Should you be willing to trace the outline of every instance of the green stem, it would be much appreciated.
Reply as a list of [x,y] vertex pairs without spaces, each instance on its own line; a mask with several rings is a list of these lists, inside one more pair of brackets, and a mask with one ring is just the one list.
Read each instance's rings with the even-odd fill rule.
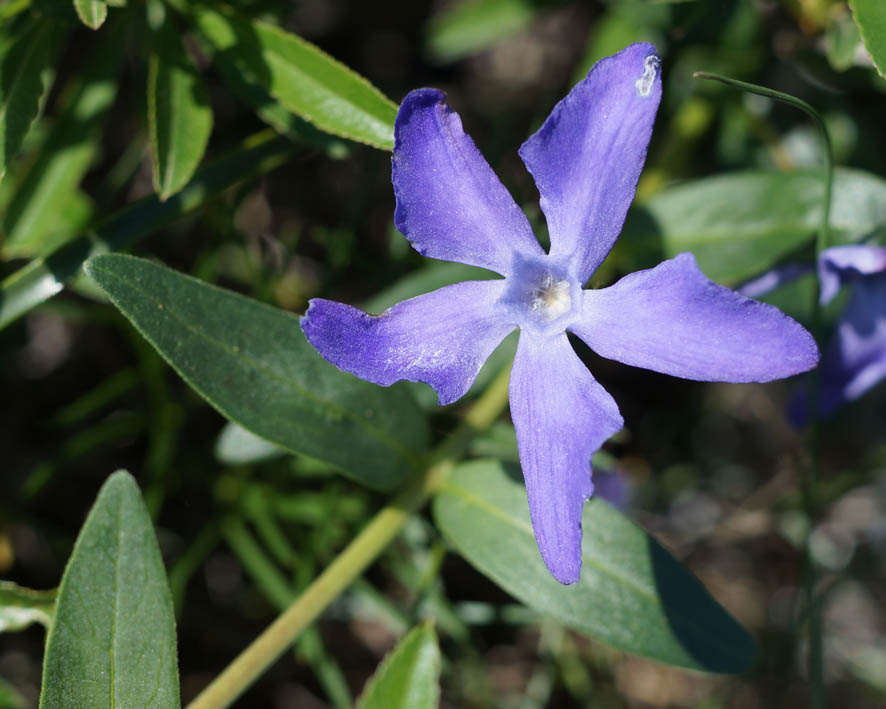
[[[805,561],[804,584],[807,602],[807,624],[809,639],[809,676],[812,689],[811,706],[815,709],[824,709],[825,699],[823,664],[823,643],[820,604],[815,592],[817,583],[817,571],[811,551],[811,536],[818,514],[818,500],[817,487],[821,464],[819,410],[820,382],[819,371],[817,367],[809,375],[809,406],[811,426],[810,435],[811,460],[802,487],[802,495],[808,526],[804,547]],[[822,144],[824,162],[823,169],[824,191],[822,217],[816,240],[816,265],[822,252],[830,244],[829,225],[833,186],[834,164],[832,145],[827,128],[820,114],[808,103],[791,95],[719,75],[696,71],[692,77],[714,80],[741,90],[776,100],[798,108],[808,115],[818,128]],[[822,317],[820,301],[820,283],[816,280],[812,314],[812,330],[817,342],[822,342]]]
[[303,593],[209,685],[188,705],[188,709],[220,709],[231,704],[287,649],[303,630],[316,620],[332,601],[358,577],[384,550],[395,537],[412,514],[421,508],[442,482],[460,458],[471,439],[494,422],[507,404],[509,370],[505,369],[468,411],[462,424],[430,455],[424,472],[389,504],[385,506]]

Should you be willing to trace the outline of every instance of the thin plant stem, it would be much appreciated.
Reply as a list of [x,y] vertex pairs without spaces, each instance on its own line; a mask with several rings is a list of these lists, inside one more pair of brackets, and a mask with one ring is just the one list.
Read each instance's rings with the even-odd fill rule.
[[[811,537],[818,514],[818,498],[817,487],[821,464],[820,427],[819,417],[820,377],[818,367],[809,373],[810,459],[802,486],[802,497],[807,520],[807,531],[804,544],[805,565],[804,582],[807,605],[807,623],[809,643],[808,671],[811,688],[811,705],[813,709],[824,709],[826,703],[823,666],[823,640],[820,599],[816,593],[817,571],[811,548]],[[823,149],[823,174],[824,190],[821,221],[816,238],[816,265],[822,251],[829,247],[830,241],[829,225],[833,188],[834,162],[832,145],[827,128],[821,116],[810,104],[793,96],[767,88],[706,72],[695,72],[692,77],[717,81],[737,89],[776,100],[798,108],[809,116],[817,126]],[[823,326],[820,299],[820,282],[816,279],[812,315],[812,330],[817,342],[821,343]]]
[[211,683],[189,704],[187,709],[220,709],[233,703],[293,642],[384,550],[395,537],[412,514],[421,508],[443,481],[461,457],[471,439],[494,422],[507,404],[509,371],[507,367],[468,411],[461,425],[428,456],[428,462],[422,473],[389,504],[385,506],[303,593]]

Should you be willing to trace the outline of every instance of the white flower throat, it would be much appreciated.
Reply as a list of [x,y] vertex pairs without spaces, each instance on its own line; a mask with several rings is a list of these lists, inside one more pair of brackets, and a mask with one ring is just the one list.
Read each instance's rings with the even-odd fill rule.
[[501,303],[511,314],[516,325],[539,335],[551,334],[565,329],[578,315],[581,303],[581,286],[560,262],[547,256],[517,259],[507,279],[508,285]]
[[531,291],[531,296],[529,304],[530,310],[534,311],[541,317],[547,320],[553,320],[567,313],[572,307],[571,288],[568,280],[555,277],[552,273],[547,272],[542,275],[540,280]]

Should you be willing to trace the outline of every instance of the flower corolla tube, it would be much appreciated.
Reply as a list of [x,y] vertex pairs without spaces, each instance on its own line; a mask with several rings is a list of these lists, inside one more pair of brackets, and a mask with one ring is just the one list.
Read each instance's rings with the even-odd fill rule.
[[533,528],[543,560],[555,578],[566,585],[577,581],[581,572],[581,509],[593,491],[590,456],[624,424],[615,402],[576,355],[566,335],[571,331],[601,356],[675,376],[705,381],[760,382],[786,377],[816,366],[819,351],[809,333],[779,310],[740,295],[705,278],[691,254],[682,254],[651,269],[630,274],[606,289],[582,290],[584,285],[609,252],[619,234],[641,173],[661,93],[660,60],[652,44],[638,43],[599,61],[555,108],[538,131],[524,143],[518,152],[535,181],[551,239],[547,254],[536,239],[525,216],[464,131],[459,116],[447,106],[443,92],[426,88],[413,91],[404,98],[396,118],[392,178],[396,199],[395,224],[420,254],[482,267],[500,274],[503,279],[461,282],[399,303],[375,317],[349,305],[314,298],[300,323],[308,340],[329,362],[368,381],[387,386],[401,379],[425,382],[436,390],[441,406],[465,395],[486,359],[510,331],[521,330],[509,385],[510,414],[515,428]]

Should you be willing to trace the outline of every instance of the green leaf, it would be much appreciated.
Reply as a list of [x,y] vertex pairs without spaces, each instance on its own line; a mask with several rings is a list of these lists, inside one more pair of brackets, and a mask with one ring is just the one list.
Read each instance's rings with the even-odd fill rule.
[[8,257],[30,257],[47,252],[50,247],[71,238],[84,227],[91,214],[91,205],[87,198],[78,192],[78,187],[97,150],[100,129],[117,94],[116,77],[121,67],[127,33],[120,27],[113,27],[113,31],[104,33],[100,44],[83,69],[71,80],[62,97],[65,107],[56,118],[52,128],[36,159],[30,166],[11,198],[1,222],[5,235],[4,254]]
[[241,465],[259,462],[284,455],[286,451],[232,422],[228,422],[223,429],[216,442],[215,449],[215,457],[219,462],[229,465]]
[[73,0],[74,6],[78,16],[84,24],[94,30],[99,29],[106,19],[107,15],[107,3],[101,0]]
[[[747,279],[771,266],[784,256],[810,241],[820,222],[823,182],[819,171],[799,171],[789,173],[753,172],[732,173],[690,182],[663,191],[644,204],[631,210],[619,241],[616,260],[625,270],[653,265],[663,258],[671,258],[682,252],[692,251],[704,272],[715,281],[734,283]],[[854,242],[878,233],[886,222],[886,180],[858,170],[840,169],[836,171],[831,216],[831,238],[834,244]]]
[[865,46],[872,58],[877,70],[882,77],[886,78],[886,4],[881,0],[850,0],[849,4],[851,8]]
[[0,709],[27,709],[29,704],[25,697],[0,676]]
[[308,343],[295,316],[141,259],[117,254],[95,256],[86,264],[87,273],[181,376],[226,417],[278,446],[325,461],[370,487],[388,490],[400,485],[428,441],[425,419],[403,387],[382,388],[358,379],[325,362]]
[[152,150],[154,187],[162,202],[180,190],[192,177],[204,154],[212,128],[213,118],[206,87],[181,43],[178,30],[174,27],[168,12],[165,21],[155,33],[148,71],[148,120]]
[[17,153],[32,123],[38,114],[42,97],[49,87],[49,82],[45,80],[44,74],[49,67],[54,53],[54,49],[59,40],[55,27],[50,20],[42,20],[33,23],[21,33],[18,39],[7,48],[0,59],[0,180],[4,176],[10,161]]
[[441,668],[441,657],[435,632],[430,622],[426,622],[409,632],[384,659],[368,682],[356,705],[360,709],[433,709],[439,705],[439,679]]
[[426,40],[428,52],[437,61],[450,62],[481,51],[498,41],[520,32],[532,22],[536,12],[529,0],[468,0],[449,4],[430,21]]
[[196,16],[199,28],[216,50],[232,61],[247,82],[259,85],[289,110],[326,132],[388,150],[393,149],[393,125],[397,107],[366,80],[310,43],[273,25],[227,12],[223,13],[205,7]]
[[243,146],[200,168],[192,181],[182,190],[163,203],[156,196],[144,198],[113,213],[83,234],[44,257],[37,258],[0,282],[0,329],[59,292],[78,275],[85,260],[96,253],[127,248],[145,236],[206,205],[208,200],[231,185],[269,171],[284,162],[295,150],[292,143],[269,130],[249,137]]
[[36,621],[49,628],[54,613],[56,590],[43,591],[26,588],[11,582],[0,581],[0,632],[22,630]]
[[68,562],[59,589],[55,617],[47,641],[40,705],[41,709],[57,707],[180,707],[174,618],[171,597],[152,524],[134,479],[123,470],[109,476],[82,528]]
[[586,505],[583,517],[583,566],[579,583],[563,587],[547,572],[537,547],[530,522],[527,499],[518,467],[488,460],[458,465],[434,501],[434,518],[441,531],[466,559],[517,599],[562,623],[623,650],[682,667],[714,672],[733,673],[747,669],[756,653],[752,639],[707,592],[695,577],[647,534],[619,512],[595,497]]

